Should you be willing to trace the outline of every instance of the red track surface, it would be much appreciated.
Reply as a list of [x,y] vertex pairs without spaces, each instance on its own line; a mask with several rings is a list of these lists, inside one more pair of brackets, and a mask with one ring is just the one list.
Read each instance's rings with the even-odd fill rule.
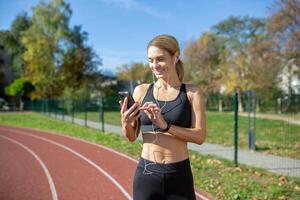
[[[5,126],[0,126],[0,200],[35,200],[39,199],[48,200],[55,199],[66,200],[86,199],[95,200],[111,200],[132,199],[132,183],[137,161],[125,155],[100,145],[69,137],[26,128],[20,128]],[[204,199],[210,199],[207,194],[197,192],[197,200]]]

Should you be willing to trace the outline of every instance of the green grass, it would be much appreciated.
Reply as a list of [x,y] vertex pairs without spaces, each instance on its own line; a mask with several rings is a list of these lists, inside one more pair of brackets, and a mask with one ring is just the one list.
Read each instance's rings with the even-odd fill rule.
[[[300,159],[300,126],[291,124],[290,123],[278,120],[262,119],[256,118],[256,147],[257,151],[279,156],[288,157],[296,159]],[[211,143],[222,144],[228,146],[233,146],[233,115],[229,113],[207,112],[207,127],[208,131],[207,138],[206,142]],[[238,124],[239,128],[239,147],[244,148],[244,149],[248,147],[248,136],[247,127],[248,119],[247,117],[239,116],[239,120]]]
[[[256,121],[256,150],[259,152],[286,157],[288,157],[296,159],[300,159],[300,126],[298,125],[288,124],[290,123],[278,120],[263,119],[257,118]],[[233,146],[233,117],[232,113],[206,112],[207,122],[207,135],[206,142],[211,143],[217,144],[221,144],[227,146]],[[244,149],[248,148],[248,139],[247,126],[248,118],[243,116],[239,116],[239,147]],[[112,112],[105,112],[105,123],[112,124],[120,126],[120,115],[118,111]],[[99,112],[89,112],[87,116],[88,120],[99,121]],[[78,113],[75,117],[84,119],[84,113]]]
[[[265,115],[263,114],[279,117],[285,117],[290,118],[296,120],[298,120],[299,122],[300,118],[300,114],[299,112],[295,113],[283,113],[279,114],[273,111],[274,112],[262,112],[261,114]],[[258,114],[260,114],[259,112]]]
[[[190,154],[191,163],[196,187],[211,193],[217,199],[222,199],[226,200],[239,199],[251,200],[255,197],[258,199],[299,199],[300,195],[300,179],[296,178],[280,176],[261,169],[258,169],[241,165],[239,167],[235,167],[231,162],[212,156],[203,155],[191,151]],[[125,138],[109,133],[104,133],[99,131],[46,117],[42,115],[34,113],[0,113],[0,124],[35,128],[59,133],[81,138],[87,140],[107,146],[117,150],[135,158],[138,158],[140,154],[141,148],[137,142],[133,143],[128,142]],[[211,116],[215,119],[218,119],[218,116]]]

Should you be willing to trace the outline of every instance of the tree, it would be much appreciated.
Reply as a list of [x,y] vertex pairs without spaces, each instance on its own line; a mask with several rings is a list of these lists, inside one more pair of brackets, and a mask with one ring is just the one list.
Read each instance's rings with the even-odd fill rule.
[[205,33],[196,41],[191,41],[185,49],[184,53],[184,62],[186,69],[186,74],[185,79],[195,84],[200,85],[205,93],[214,93],[220,91],[221,82],[220,81],[222,77],[221,70],[222,72],[222,65],[224,62],[224,55],[226,55],[225,40],[221,37],[220,37],[213,33]]
[[24,54],[24,59],[27,65],[25,70],[24,77],[28,80],[35,86],[35,90],[32,96],[34,98],[47,98],[52,97],[55,95],[57,88],[55,88],[57,80],[56,74],[58,66],[62,63],[62,59],[64,50],[63,46],[69,33],[68,24],[71,14],[70,6],[62,0],[53,0],[48,3],[42,2],[37,6],[33,8],[32,24],[28,30],[24,34],[22,41],[27,50]]
[[260,97],[265,99],[269,99],[273,98],[278,91],[278,78],[280,71],[280,59],[277,52],[272,48],[274,45],[272,40],[268,37],[261,37],[254,42],[250,44],[247,49],[248,55],[248,63],[251,68],[251,73],[249,73],[250,87],[255,90],[256,90],[258,94],[261,94]]
[[4,88],[8,85],[15,79],[21,76],[24,70],[25,64],[22,56],[25,50],[25,48],[21,42],[21,38],[24,31],[28,29],[31,23],[31,19],[27,15],[26,13],[21,13],[16,17],[11,26],[10,30],[6,30],[0,31],[0,96],[5,96]]
[[10,96],[14,96],[18,98],[20,102],[19,104],[20,108],[20,110],[23,110],[23,98],[27,96],[28,94],[34,90],[33,86],[29,81],[22,79],[15,79],[14,82],[5,88],[5,93]]
[[226,87],[227,92],[230,93],[233,91],[238,91],[240,104],[239,110],[243,111],[241,95],[244,90],[253,89],[254,82],[251,78],[254,71],[253,66],[249,62],[249,54],[248,50],[249,46],[257,43],[259,38],[265,38],[265,20],[261,19],[253,18],[247,16],[245,17],[231,17],[221,22],[213,27],[213,31],[218,35],[223,36],[226,40],[226,47],[229,51],[229,53],[226,57],[226,63],[224,72],[224,83]]
[[[291,94],[292,92],[291,81],[292,83],[292,76],[296,74],[300,74],[300,0],[280,0],[275,3],[271,9],[271,14],[269,18],[268,30],[274,40],[275,45],[272,46],[276,49],[281,59],[281,64],[282,70],[287,67],[288,85],[288,93]],[[296,70],[292,69],[297,66]]]
[[13,69],[16,73],[17,77],[21,76],[23,72],[25,67],[25,63],[23,58],[23,54],[26,50],[24,46],[21,41],[22,36],[25,31],[28,30],[31,24],[31,19],[28,17],[26,12],[19,14],[13,22],[10,30],[2,31],[0,33],[0,43],[11,57],[12,59],[12,65]]
[[87,32],[81,30],[81,26],[75,26],[71,31],[68,40],[68,45],[69,47],[64,55],[62,65],[59,66],[58,73],[58,77],[60,77],[60,85],[62,82],[66,89],[73,91],[72,94],[84,83],[91,86],[89,87],[94,89],[97,88],[94,83],[102,77],[99,68],[102,65],[101,60],[91,47],[86,44],[88,36]]
[[127,65],[127,64],[122,65],[117,68],[117,76],[118,80],[122,80],[129,81],[130,85],[131,91],[133,91],[134,83],[135,80],[138,84],[140,83],[151,82],[152,80],[152,74],[151,70],[149,66],[142,63],[132,63],[131,65]]

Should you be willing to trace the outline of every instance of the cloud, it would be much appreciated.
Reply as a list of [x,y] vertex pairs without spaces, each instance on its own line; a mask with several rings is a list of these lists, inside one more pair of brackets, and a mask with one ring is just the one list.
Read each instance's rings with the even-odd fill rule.
[[135,0],[100,0],[105,3],[123,8],[130,10],[138,11],[149,15],[156,18],[166,20],[171,19],[171,15],[170,14],[165,12],[166,11],[160,11],[155,8]]

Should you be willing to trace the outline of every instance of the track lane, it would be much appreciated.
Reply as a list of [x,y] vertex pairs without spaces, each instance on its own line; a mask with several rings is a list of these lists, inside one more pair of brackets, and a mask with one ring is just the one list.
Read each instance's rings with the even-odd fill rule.
[[6,137],[0,135],[0,199],[11,200],[15,199],[32,200],[43,199],[48,199],[57,200],[57,195],[54,183],[50,174],[47,168],[43,162],[32,150],[20,143],[16,141]]
[[13,130],[6,129],[5,132],[0,127],[0,134],[18,141],[33,149],[45,163],[52,175],[57,188],[57,191],[59,199],[107,199],[127,199],[113,183],[105,176],[85,161],[69,152],[59,147],[48,142],[24,135],[14,133]]
[[[136,166],[137,161],[134,159],[126,155],[121,153],[98,144],[97,144],[80,139],[64,135],[56,134],[32,129],[24,128],[19,128],[13,127],[14,130],[29,132],[32,134],[52,140],[65,145],[75,150],[91,160],[108,172],[112,176],[132,195],[132,181],[133,176]],[[210,195],[206,193],[201,191],[196,191],[197,200],[203,200],[214,199]],[[4,128],[8,128],[12,129],[12,127],[1,126]]]

